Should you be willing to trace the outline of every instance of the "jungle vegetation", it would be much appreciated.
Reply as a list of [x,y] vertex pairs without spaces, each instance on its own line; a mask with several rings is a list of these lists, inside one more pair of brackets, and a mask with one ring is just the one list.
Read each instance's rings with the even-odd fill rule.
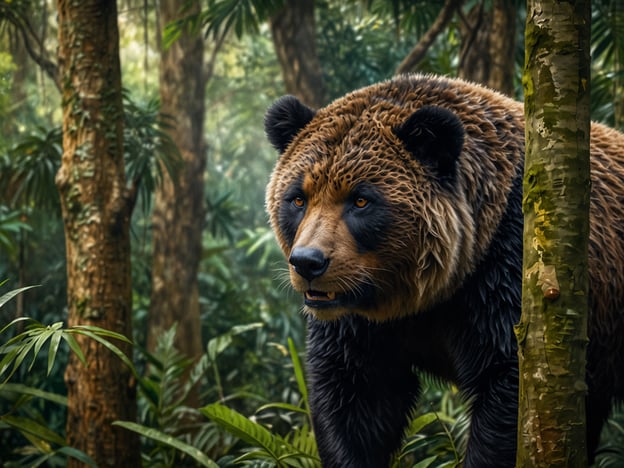
[[[4,466],[115,466],[140,460],[143,466],[319,466],[306,401],[305,372],[300,361],[305,352],[304,323],[299,311],[299,298],[289,291],[284,262],[270,231],[263,205],[264,188],[276,156],[263,136],[263,113],[273,100],[288,92],[317,107],[351,90],[403,72],[439,73],[478,81],[522,99],[525,3],[499,0],[433,1],[383,0],[356,1],[190,0],[75,2],[40,0],[0,0],[0,363],[0,460]],[[463,452],[468,418],[457,389],[423,376],[427,387],[394,466],[458,466]],[[620,0],[592,1],[591,117],[624,130],[624,6]],[[624,412],[619,408],[605,429],[597,466],[624,465]],[[110,409],[95,432],[83,421]],[[93,176],[106,166],[106,175],[95,184]],[[103,243],[111,249],[105,252],[90,249]],[[106,379],[89,379],[99,371]]]

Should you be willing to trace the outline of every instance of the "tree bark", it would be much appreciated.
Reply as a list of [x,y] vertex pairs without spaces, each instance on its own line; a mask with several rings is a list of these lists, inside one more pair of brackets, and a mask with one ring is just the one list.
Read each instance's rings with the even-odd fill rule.
[[461,23],[460,32],[462,39],[459,61],[458,76],[465,79],[483,84],[511,96],[514,94],[515,48],[516,26],[516,9],[514,3],[507,0],[494,0],[491,10],[487,9],[483,1],[473,7]]
[[[614,61],[614,69],[619,72],[614,74],[613,85],[614,107],[614,127],[621,130],[624,129],[624,99],[621,98],[624,94],[624,78],[622,75],[621,71],[624,64],[624,58],[622,52],[622,42],[624,39],[621,34],[614,34],[613,36],[615,44],[613,48],[614,52],[613,63]],[[613,1],[611,4],[611,14],[612,18],[617,18],[621,13],[620,11],[624,6],[621,2]]]
[[307,105],[316,108],[323,106],[327,99],[321,66],[316,47],[316,34],[314,14],[314,0],[285,1],[283,8],[271,17],[270,22],[273,42],[281,67],[287,93],[294,95]]
[[[153,214],[153,256],[152,287],[148,329],[148,349],[154,350],[160,333],[177,322],[176,347],[188,357],[195,358],[202,354],[202,349],[198,280],[197,276],[202,250],[202,231],[205,216],[204,199],[204,176],[206,161],[206,147],[203,136],[206,77],[203,68],[203,40],[201,35],[185,31],[167,50],[162,51],[160,66],[160,83],[161,113],[174,117],[174,127],[168,131],[179,150],[183,164],[173,180],[166,176],[162,185],[156,190]],[[182,7],[187,3],[183,0],[161,0],[160,5],[160,17],[163,25],[180,18]],[[200,10],[200,2],[193,2],[191,10],[185,10],[185,14],[191,14]]]
[[[126,189],[123,153],[123,114],[116,2],[109,0],[86,0],[76,1],[58,0],[59,44],[58,53],[63,103],[63,157],[56,183],[60,193],[66,241],[68,286],[68,325],[95,325],[132,337],[129,219],[132,203]],[[89,365],[85,367],[71,354],[65,375],[68,392],[67,441],[69,445],[88,453],[101,467],[140,466],[139,440],[137,435],[110,425],[115,420],[136,420],[136,398],[135,383],[128,368],[108,350],[92,340],[77,337]],[[115,343],[130,357],[132,348],[124,343]],[[76,460],[70,459],[69,466],[82,466]]]
[[587,467],[585,419],[585,356],[587,340],[589,206],[590,183],[589,152],[590,131],[589,104],[590,63],[589,58],[590,1],[533,0],[528,2],[527,15],[525,69],[524,73],[526,132],[526,157],[524,179],[524,260],[522,316],[516,331],[519,344],[519,370],[520,374],[517,467]]

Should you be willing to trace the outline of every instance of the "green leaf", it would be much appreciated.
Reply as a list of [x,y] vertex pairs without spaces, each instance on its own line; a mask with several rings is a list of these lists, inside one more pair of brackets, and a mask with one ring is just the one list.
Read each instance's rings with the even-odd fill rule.
[[277,461],[283,452],[283,442],[273,435],[269,430],[239,413],[221,404],[211,404],[199,409],[200,412],[212,420],[232,434],[248,443],[254,447],[260,447],[266,450],[273,459]]
[[437,456],[433,456],[422,460],[418,463],[414,464],[412,468],[426,468],[432,465],[432,464],[437,458]]
[[[0,363],[0,376],[10,367],[10,363],[14,361],[15,357],[21,349],[17,347],[11,349],[7,352],[3,350],[6,354]],[[15,371],[15,368],[4,381],[4,382],[8,381]]]
[[51,445],[46,441],[27,432],[21,432],[21,435],[28,440],[33,448],[40,453],[45,454],[33,461],[32,466],[35,467],[40,466],[40,464],[44,462],[54,453]]
[[48,356],[47,375],[50,375],[53,367],[60,343],[63,335],[63,333],[55,333],[51,338],[49,346]]
[[147,427],[133,422],[125,421],[114,421],[113,425],[119,426],[131,431],[135,432],[145,437],[164,444],[188,455],[203,466],[214,468],[220,468],[217,464],[204,454],[198,449],[190,445],[156,429]]
[[[19,367],[30,351],[34,346],[35,343],[34,340],[27,337],[21,345],[15,348],[17,351],[15,358],[13,362],[13,368],[6,380],[9,380]],[[24,332],[13,338],[24,338],[28,332]],[[4,365],[0,364],[0,369],[3,369]]]
[[264,450],[255,450],[240,457],[237,461],[241,461],[262,458],[271,458],[280,466],[284,465],[301,468],[309,466],[318,466],[320,462],[317,455],[316,446],[313,435],[307,426],[295,431],[291,442],[271,433],[268,429],[231,409],[219,404],[212,404],[198,410],[229,432],[253,446]]
[[173,21],[165,25],[162,37],[162,44],[163,50],[167,50],[182,34],[182,25],[184,22],[184,20],[176,20],[178,21]]
[[44,328],[38,329],[36,335],[33,339],[34,344],[33,349],[33,358],[28,370],[30,372],[42,347],[48,339],[49,339],[55,334],[55,330],[54,330],[49,326]]
[[418,417],[412,420],[406,432],[408,435],[412,435],[417,434],[422,431],[423,428],[427,426],[433,422],[438,420],[438,415],[434,412],[429,412]]
[[264,410],[275,408],[283,410],[288,411],[296,412],[304,414],[308,414],[308,412],[303,408],[288,403],[277,402],[273,403],[269,403],[264,405],[257,409],[257,412],[266,411]]
[[316,465],[320,464],[320,460],[314,433],[309,425],[305,424],[289,433],[287,440],[294,447],[307,456],[308,461],[317,461]]
[[[39,287],[39,285],[31,285],[33,286],[28,286],[16,289],[8,292],[1,296],[0,297],[0,307],[22,292],[32,288]],[[16,322],[22,320],[29,320],[24,317],[19,317],[11,322],[0,331],[0,333],[4,332],[7,328]]]
[[[22,321],[32,321],[34,320],[28,317],[18,317],[10,322],[6,325],[0,330],[0,334],[4,333],[6,330],[15,324]],[[3,344],[5,345],[0,346],[0,350],[4,348],[8,343]]]
[[125,342],[132,345],[132,341],[126,337],[122,334],[109,330],[100,327],[87,325],[77,325],[72,328],[78,330],[85,330],[93,333],[99,336],[104,336],[117,339]]
[[[32,228],[22,220],[23,211],[19,210],[10,210],[6,205],[0,205],[0,250],[4,250],[8,253],[13,253],[17,250],[18,242],[17,240],[20,233],[24,231],[32,231]],[[3,193],[7,194],[15,190],[7,190],[6,183],[11,176],[11,168],[2,167],[0,170],[2,173],[2,180],[0,180],[0,192],[4,191]],[[4,172],[10,172],[7,174]]]
[[[112,352],[130,369],[134,376],[138,378],[139,376],[133,364],[123,351],[113,344],[92,331],[88,331],[94,327],[77,326],[67,330],[68,333],[77,333],[90,338],[101,344]],[[117,336],[114,332],[110,332]],[[110,337],[110,334],[106,335]]]
[[61,445],[65,445],[65,441],[64,438],[48,428],[30,418],[11,415],[0,416],[0,421],[4,422],[15,429],[23,433],[29,434],[45,441]]
[[86,367],[88,366],[86,359],[82,351],[75,338],[69,333],[66,333],[61,336],[68,344],[70,348],[76,355],[83,365]]
[[230,345],[232,341],[232,334],[224,334],[211,339],[208,343],[207,348],[207,352],[212,362],[216,360],[217,355],[224,351]]
[[28,395],[55,403],[60,405],[67,406],[67,397],[53,393],[45,391],[32,387],[17,383],[5,383],[0,389],[0,393],[7,392],[7,393],[12,392],[22,395]]
[[10,150],[12,162],[10,167],[12,185],[14,189],[11,200],[15,204],[21,206],[35,206],[39,209],[55,209],[59,203],[59,197],[54,181],[54,177],[60,165],[62,150],[62,130],[59,126],[49,130],[38,125],[28,136],[20,138],[20,142]]
[[[28,367],[28,371],[32,370],[37,357],[46,341],[51,340],[48,357],[48,376],[52,368],[58,348],[58,344],[63,336],[65,332],[62,328],[63,322],[58,322],[46,327],[39,323],[31,320],[31,324],[27,326],[26,330],[7,341],[4,345],[0,346],[0,353],[6,354],[0,363],[0,374],[1,376],[9,367],[12,362],[13,366],[12,370],[4,381],[6,383],[13,375],[32,349],[32,361]],[[17,322],[16,318],[12,323]]]
[[72,447],[64,446],[66,447],[59,448],[57,452],[80,461],[92,467],[97,468],[97,464],[90,456],[83,452],[79,450]]
[[254,323],[238,325],[232,327],[229,332],[233,335],[236,335],[241,334],[248,331],[260,328],[261,328],[265,325],[261,322],[254,322]]
[[295,347],[294,342],[290,337],[288,340],[288,344],[294,369],[296,379],[298,386],[299,391],[302,396],[306,410],[308,409],[308,397],[307,388],[305,380],[303,367]]
[[255,329],[260,328],[264,325],[260,322],[234,326],[227,332],[212,339],[208,342],[207,349],[208,355],[213,362],[215,361],[217,356],[225,350],[231,343],[234,336]]
[[455,461],[448,461],[437,466],[437,468],[454,468],[460,465],[459,464],[459,463]]
[[[259,229],[257,232],[250,232],[251,236],[255,236],[240,242],[239,245],[241,245],[249,240],[253,240],[253,241],[246,251],[248,255],[252,255],[256,251],[264,245],[274,241],[274,235],[272,231],[268,229],[265,229],[263,234]],[[259,233],[261,235],[256,235]]]

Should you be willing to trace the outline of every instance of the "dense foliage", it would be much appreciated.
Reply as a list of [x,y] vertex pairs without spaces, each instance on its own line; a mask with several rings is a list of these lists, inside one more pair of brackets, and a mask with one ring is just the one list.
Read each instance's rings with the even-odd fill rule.
[[[157,118],[157,45],[142,35],[155,29],[155,14],[132,6],[121,11],[122,61],[126,91],[126,157],[129,180],[141,177],[141,199],[134,211],[132,223],[132,251],[135,359],[132,365],[139,383],[139,421],[119,423],[143,435],[142,458],[145,466],[210,465],[209,458],[224,466],[256,460],[258,466],[315,466],[314,446],[310,439],[303,372],[296,353],[304,350],[304,321],[298,312],[300,300],[290,292],[284,262],[267,224],[263,202],[265,185],[276,155],[265,141],[262,124],[265,108],[282,93],[283,85],[266,23],[259,22],[253,36],[230,34],[220,49],[207,90],[205,135],[209,146],[206,180],[206,219],[196,221],[204,225],[200,280],[203,336],[207,352],[195,363],[173,348],[175,328],[165,332],[155,353],[145,351],[150,285],[150,194],[163,170],[175,170],[176,156],[162,132],[169,120]],[[0,40],[14,54],[0,53],[0,120],[12,122],[0,131],[0,280],[7,279],[0,294],[28,285],[41,285],[0,304],[0,329],[22,315],[36,320],[28,329],[20,320],[0,333],[1,355],[6,356],[24,341],[8,341],[26,331],[54,336],[72,336],[62,324],[66,319],[65,247],[54,175],[60,162],[59,103],[54,83],[18,55],[10,28],[4,29]],[[354,88],[388,78],[416,40],[434,20],[442,2],[337,2],[317,1],[318,48],[329,95],[332,99]],[[6,466],[36,465],[63,466],[68,456],[84,457],[63,445],[66,395],[63,372],[70,348],[59,341],[53,346],[33,346],[34,355],[16,368],[10,383],[0,386],[0,458]],[[395,466],[456,466],[465,441],[467,415],[456,390],[424,378],[428,386]],[[610,2],[597,2],[594,18],[594,117],[615,124],[613,101],[621,95],[624,70],[621,64],[624,20],[621,11],[609,8]],[[421,65],[421,71],[455,75],[459,40],[455,23],[440,36]],[[601,466],[616,466],[624,460],[624,418],[620,412],[608,425]],[[51,6],[41,0],[34,2],[46,13],[32,19],[32,27],[47,32],[47,41],[54,41],[56,26]],[[190,385],[199,390],[204,407],[199,410],[183,404]],[[13,368],[0,366],[1,383]],[[16,103],[13,96],[28,96]],[[209,48],[213,43],[210,34],[206,39]],[[14,2],[20,9],[27,2]],[[29,420],[38,425],[24,427]]]

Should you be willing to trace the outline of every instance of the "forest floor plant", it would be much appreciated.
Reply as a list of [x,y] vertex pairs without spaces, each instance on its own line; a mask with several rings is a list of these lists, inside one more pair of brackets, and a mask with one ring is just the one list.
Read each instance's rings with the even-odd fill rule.
[[[269,466],[278,468],[295,467],[302,468],[321,467],[312,427],[303,367],[292,340],[289,340],[289,350],[296,381],[301,398],[298,405],[283,403],[272,403],[261,406],[254,416],[247,417],[219,402],[200,408],[200,412],[246,444],[241,455],[229,462],[236,466]],[[421,468],[432,467],[454,467],[460,465],[460,449],[464,446],[467,433],[467,416],[464,404],[458,403],[459,396],[456,390],[448,389],[425,377],[425,382],[429,382],[426,398],[439,400],[439,408],[425,413],[415,415],[406,433],[405,441],[392,464],[392,468],[413,467]],[[259,423],[266,411],[271,412],[280,411],[290,423],[290,428],[286,434],[279,434],[272,426]]]
[[142,435],[142,459],[144,466],[159,467],[188,466],[191,462],[199,466],[214,467],[219,466],[208,456],[217,453],[221,453],[232,444],[231,437],[225,436],[213,422],[203,420],[196,409],[187,406],[186,401],[190,393],[196,388],[207,384],[207,380],[211,381],[210,385],[216,388],[216,394],[224,395],[217,361],[217,357],[229,347],[235,336],[262,327],[260,323],[233,326],[228,332],[213,338],[208,342],[205,353],[195,362],[182,354],[174,346],[176,331],[175,325],[160,336],[156,350],[152,354],[144,350],[139,350],[142,357],[147,361],[148,367],[144,377],[139,377],[139,417],[141,424],[130,421],[119,421],[114,424]]
[[[118,421],[113,424],[142,435],[142,466],[156,467],[199,466],[214,468],[239,466],[312,468],[320,466],[311,420],[303,366],[293,341],[289,339],[285,353],[289,354],[296,388],[296,402],[279,402],[261,405],[249,418],[232,407],[233,402],[248,398],[262,401],[262,396],[241,392],[230,393],[223,385],[217,358],[229,348],[236,336],[262,327],[261,323],[238,325],[208,341],[205,353],[195,362],[174,349],[175,326],[163,333],[153,354],[136,347],[139,360],[146,362],[145,372],[139,373],[132,362],[111,340],[129,341],[119,334],[96,327],[77,326],[64,328],[61,321],[47,326],[29,318],[19,317],[0,329],[0,337],[12,329],[16,334],[0,346],[0,440],[8,441],[7,434],[20,434],[29,444],[21,442],[9,451],[2,448],[3,466],[64,466],[70,456],[90,466],[97,466],[86,454],[66,445],[63,433],[50,428],[41,410],[42,402],[63,408],[68,404],[65,396],[20,383],[8,382],[24,366],[30,371],[37,361],[46,361],[47,377],[52,373],[63,340],[84,364],[88,365],[74,337],[79,334],[96,340],[112,352],[130,368],[136,378],[139,391],[139,421]],[[423,375],[424,390],[419,412],[415,411],[402,445],[393,462],[392,468],[456,467],[460,465],[467,437],[468,416],[459,392]],[[624,410],[620,407],[609,421],[595,467],[606,468],[624,466]],[[195,387],[208,388],[217,401],[198,409],[187,406],[184,401]],[[0,307],[20,293],[29,288],[21,288],[0,296]]]
[[624,466],[624,404],[620,404],[615,407],[613,415],[608,419],[602,434],[602,443],[597,451],[596,456],[595,468],[619,468]]
[[[94,461],[85,453],[66,445],[64,436],[50,429],[34,402],[43,400],[64,407],[68,406],[66,397],[21,384],[8,382],[29,356],[31,360],[28,370],[32,369],[44,345],[49,342],[47,361],[47,377],[52,372],[61,341],[65,341],[83,363],[87,365],[83,354],[74,337],[77,333],[89,337],[101,343],[131,365],[126,356],[113,344],[106,339],[113,338],[128,341],[124,336],[95,327],[75,327],[64,329],[62,321],[46,326],[26,317],[18,317],[0,329],[0,336],[16,325],[26,325],[23,331],[15,335],[0,346],[0,387],[0,431],[9,430],[21,434],[31,445],[19,446],[9,454],[2,454],[12,457],[3,463],[4,467],[36,466],[65,466],[68,456],[77,459],[89,466],[95,466]],[[9,291],[0,297],[0,308],[17,295],[36,286],[29,286]]]

